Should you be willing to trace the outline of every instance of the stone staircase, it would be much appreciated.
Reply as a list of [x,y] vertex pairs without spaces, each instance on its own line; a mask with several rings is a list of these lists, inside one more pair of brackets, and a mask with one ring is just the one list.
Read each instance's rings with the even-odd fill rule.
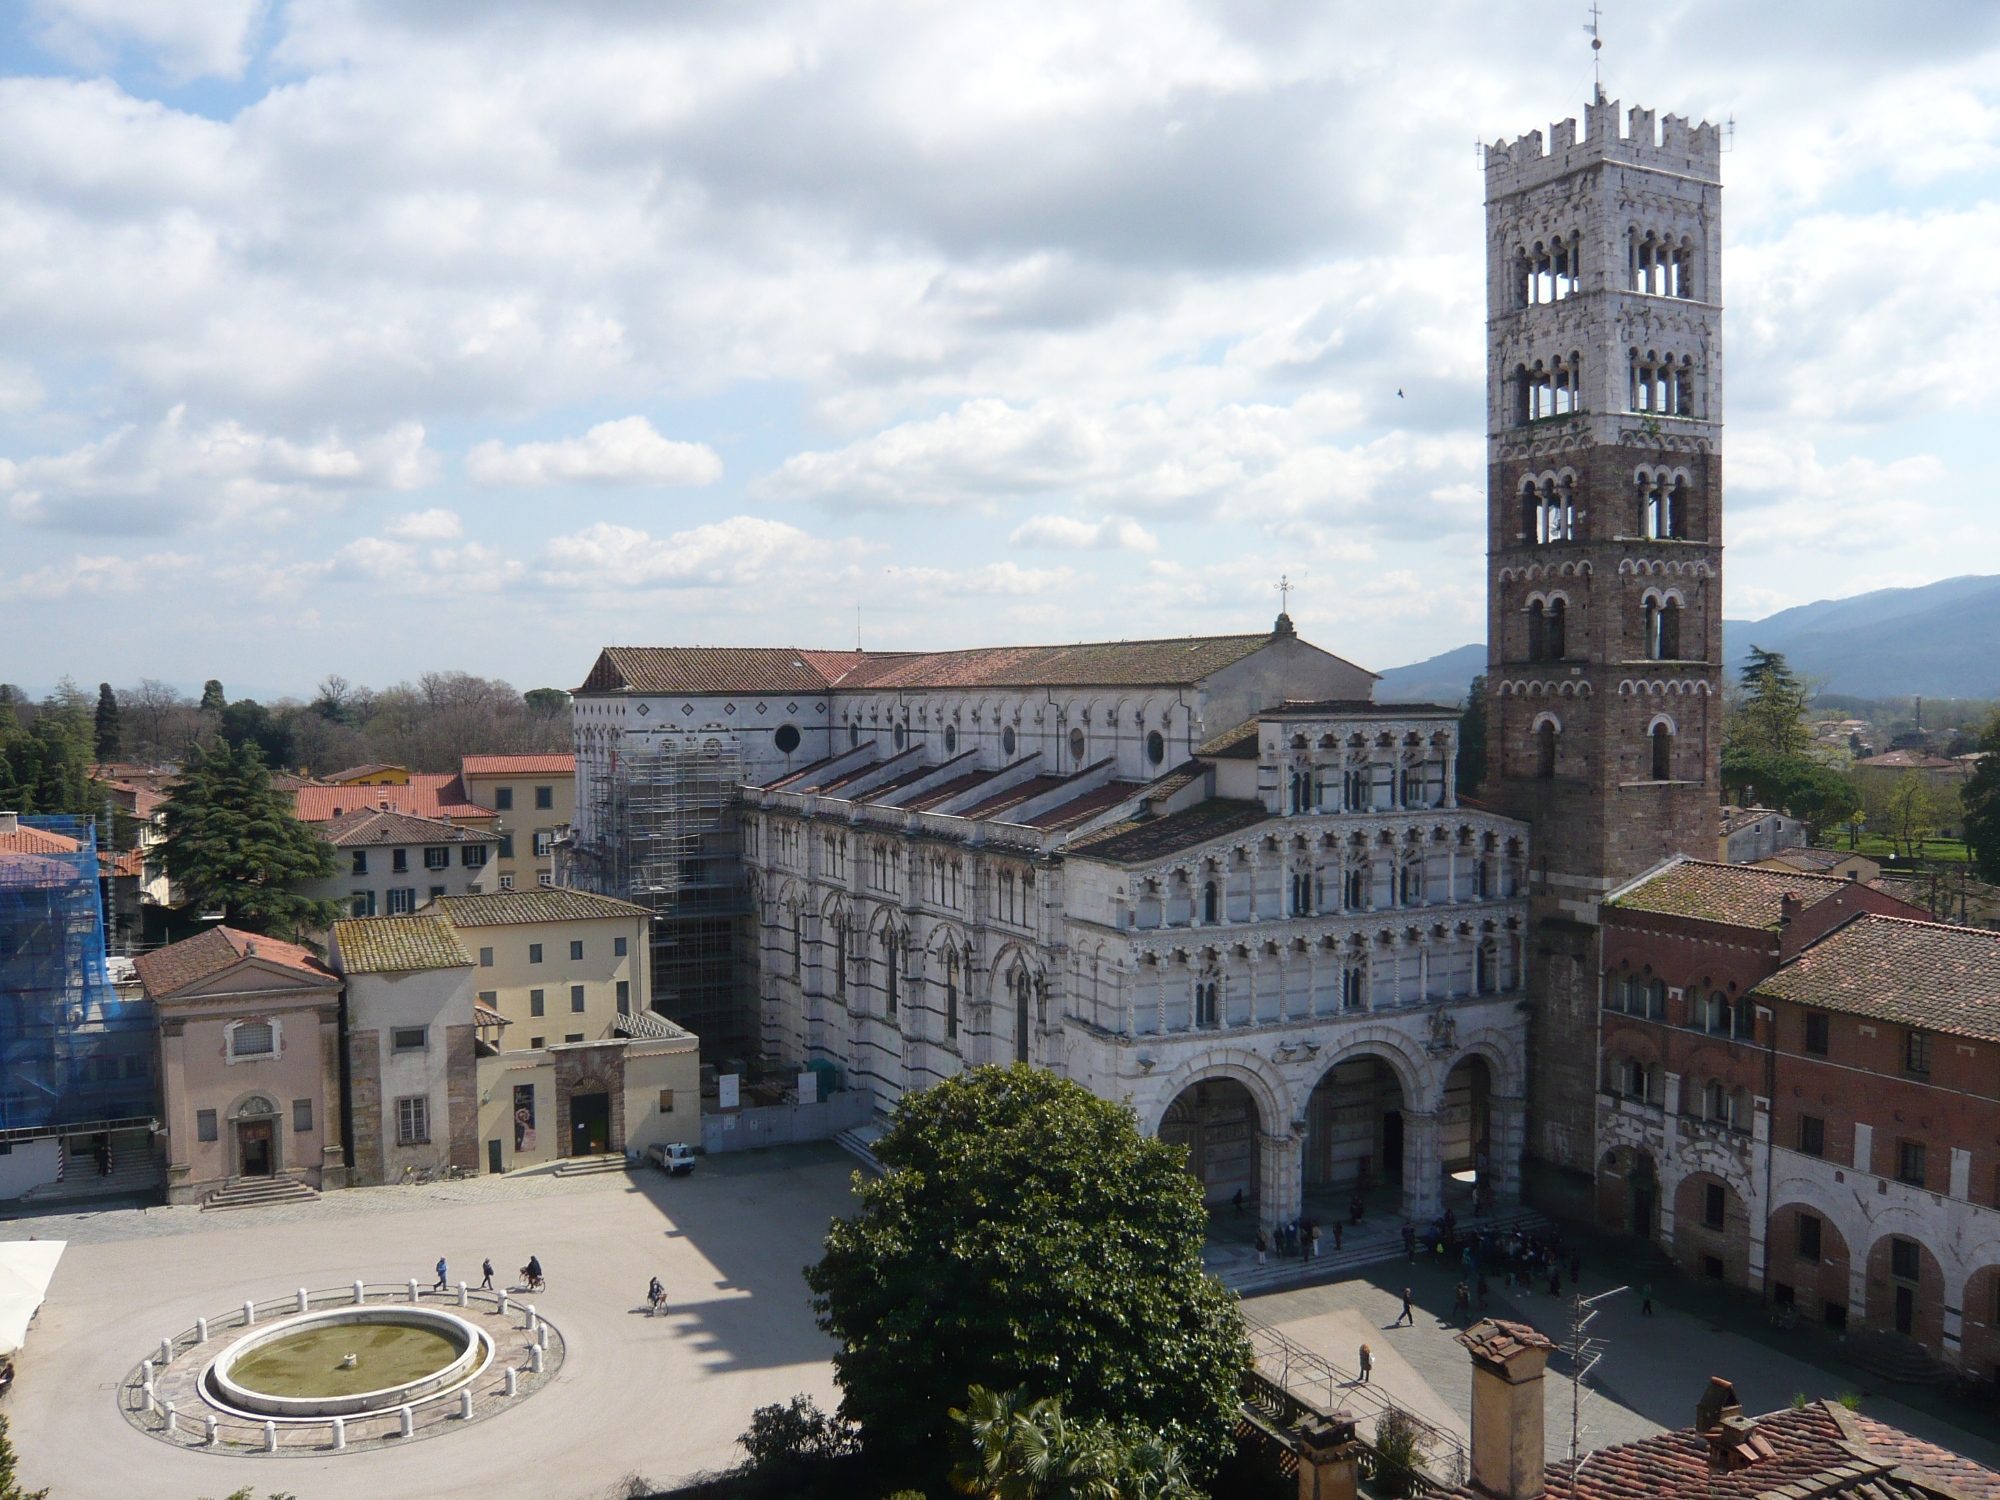
[[[1282,1288],[1333,1279],[1358,1269],[1404,1258],[1400,1220],[1381,1216],[1367,1222],[1363,1235],[1349,1234],[1344,1249],[1334,1253],[1329,1228],[1323,1224],[1321,1256],[1311,1259],[1268,1257],[1265,1266],[1256,1266],[1254,1252],[1212,1243],[1204,1259],[1211,1274],[1243,1298]],[[1461,1231],[1505,1233],[1512,1230],[1547,1232],[1553,1228],[1550,1220],[1531,1208],[1514,1207],[1460,1225]]]
[[833,1139],[836,1144],[853,1156],[870,1172],[879,1177],[887,1174],[885,1168],[871,1149],[882,1133],[881,1125],[871,1121],[837,1134]]
[[1954,1372],[1940,1362],[1915,1340],[1885,1329],[1854,1334],[1846,1340],[1846,1352],[1852,1362],[1890,1381],[1907,1384],[1940,1384],[1954,1379]]
[[202,1212],[270,1206],[277,1204],[319,1201],[320,1193],[297,1178],[279,1175],[270,1177],[232,1178],[221,1188],[207,1196],[201,1204]]
[[90,1199],[158,1194],[163,1190],[164,1174],[150,1154],[132,1151],[114,1154],[111,1173],[99,1176],[90,1155],[71,1153],[66,1164],[66,1175],[61,1181],[38,1185],[24,1193],[19,1202],[41,1206]]
[[605,1153],[588,1156],[565,1158],[556,1166],[555,1175],[561,1177],[603,1174],[626,1171],[628,1167],[628,1160],[623,1153]]

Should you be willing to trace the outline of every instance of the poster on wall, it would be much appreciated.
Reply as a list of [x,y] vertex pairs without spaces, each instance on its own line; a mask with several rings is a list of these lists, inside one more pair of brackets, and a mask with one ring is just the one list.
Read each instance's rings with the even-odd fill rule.
[[514,1086],[514,1148],[517,1153],[530,1153],[536,1150],[535,1093],[533,1084]]
[[719,1097],[719,1109],[724,1110],[732,1110],[738,1108],[740,1103],[739,1091],[740,1077],[736,1074],[725,1074],[718,1077]]

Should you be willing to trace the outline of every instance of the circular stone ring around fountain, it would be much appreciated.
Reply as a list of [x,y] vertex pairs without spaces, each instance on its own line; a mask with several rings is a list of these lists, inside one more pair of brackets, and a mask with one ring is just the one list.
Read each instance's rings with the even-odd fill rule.
[[245,1416],[295,1418],[356,1415],[409,1404],[445,1393],[480,1374],[493,1359],[494,1341],[481,1327],[441,1309],[393,1306],[331,1308],[285,1318],[241,1337],[209,1365],[206,1394],[213,1405]]

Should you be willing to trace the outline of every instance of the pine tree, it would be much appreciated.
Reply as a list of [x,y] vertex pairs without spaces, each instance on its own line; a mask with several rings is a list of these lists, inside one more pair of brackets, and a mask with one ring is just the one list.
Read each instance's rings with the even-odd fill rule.
[[1739,677],[1744,696],[1729,726],[1729,739],[1738,750],[1783,760],[1801,757],[1812,741],[1806,715],[1814,690],[1794,673],[1782,654],[1753,647]]
[[101,683],[95,714],[95,748],[97,760],[100,764],[116,761],[122,752],[122,734],[119,705],[115,694],[109,683]]
[[311,900],[290,889],[300,882],[328,879],[338,873],[332,847],[296,818],[289,798],[272,787],[268,771],[254,743],[195,749],[163,808],[166,870],[193,912],[221,911],[227,925],[297,941],[329,924],[339,915],[336,902]]
[[0,1500],[45,1500],[49,1493],[47,1488],[31,1491],[23,1489],[17,1476],[17,1456],[8,1434],[8,1425],[5,1416],[0,1416]]
[[202,712],[219,714],[228,704],[222,683],[214,678],[205,682],[199,707]]

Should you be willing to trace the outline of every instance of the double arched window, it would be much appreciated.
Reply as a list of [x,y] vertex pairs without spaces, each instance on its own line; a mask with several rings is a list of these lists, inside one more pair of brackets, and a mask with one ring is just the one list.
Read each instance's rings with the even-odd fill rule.
[[1540,545],[1575,540],[1575,508],[1574,485],[1570,475],[1564,475],[1524,480],[1521,492],[1521,537],[1525,543]]
[[1557,596],[1547,601],[1537,598],[1530,603],[1528,610],[1528,657],[1530,661],[1560,661],[1566,657],[1567,600]]
[[1644,622],[1647,658],[1654,660],[1681,660],[1681,635],[1682,607],[1678,598],[1653,596],[1645,599]]

